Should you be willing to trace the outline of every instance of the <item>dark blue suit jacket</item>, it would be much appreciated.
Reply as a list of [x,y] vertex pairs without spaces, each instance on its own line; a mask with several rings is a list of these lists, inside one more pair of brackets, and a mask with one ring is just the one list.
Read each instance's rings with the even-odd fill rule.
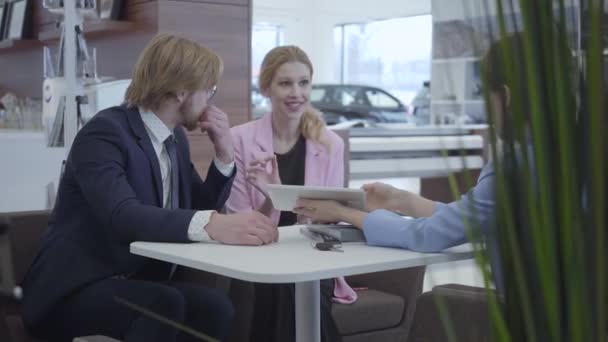
[[24,294],[22,315],[27,326],[33,328],[44,322],[46,316],[61,299],[74,291],[95,281],[116,275],[130,274],[141,270],[147,262],[146,258],[130,254],[129,245],[132,241],[188,242],[187,232],[190,221],[196,210],[220,210],[229,196],[234,174],[229,178],[224,176],[212,165],[209,170],[207,179],[203,182],[190,161],[189,143],[182,127],[176,128],[174,132],[178,147],[180,190],[180,210],[162,209],[162,189],[160,169],[156,155],[137,108],[121,106],[107,109],[99,113],[86,124],[77,135],[70,152],[60,184],[55,207],[52,213],[48,229],[43,239],[41,249],[22,283]]

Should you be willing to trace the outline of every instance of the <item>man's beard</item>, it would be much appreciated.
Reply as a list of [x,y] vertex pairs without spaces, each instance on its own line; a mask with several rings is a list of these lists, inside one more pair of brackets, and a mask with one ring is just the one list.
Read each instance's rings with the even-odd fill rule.
[[193,131],[197,128],[199,127],[198,122],[198,120],[194,121],[187,121],[182,124],[188,131]]
[[189,116],[184,107],[180,108],[180,114],[182,121],[182,126],[183,126],[189,131],[193,131],[197,128],[199,127],[199,117],[194,118]]

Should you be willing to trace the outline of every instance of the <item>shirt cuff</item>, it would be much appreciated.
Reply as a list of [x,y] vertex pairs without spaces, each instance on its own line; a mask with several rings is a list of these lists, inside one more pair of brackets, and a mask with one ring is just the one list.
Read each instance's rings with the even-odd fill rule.
[[382,209],[378,209],[373,211],[366,216],[363,223],[363,231],[368,245],[374,246],[397,247],[406,248],[403,234],[403,231],[407,230],[409,223],[414,220],[404,218],[393,212]]
[[222,162],[218,159],[214,157],[214,164],[220,173],[226,177],[230,177],[232,174],[235,167],[235,164],[234,159],[231,163],[226,164]]
[[210,237],[205,229],[210,220],[212,214],[217,212],[213,210],[208,210],[206,211],[197,211],[193,216],[190,222],[188,229],[188,239],[195,242],[201,241],[206,242],[213,241]]

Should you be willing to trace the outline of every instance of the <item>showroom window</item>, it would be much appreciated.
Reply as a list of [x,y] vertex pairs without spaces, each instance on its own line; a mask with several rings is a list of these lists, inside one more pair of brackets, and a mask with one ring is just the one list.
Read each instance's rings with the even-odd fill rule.
[[[335,64],[337,73],[336,78],[344,84],[357,84],[377,87],[386,91],[400,100],[403,104],[408,105],[422,87],[424,82],[430,80],[430,74],[432,39],[432,15],[427,15],[411,17],[399,18],[364,23],[346,24],[335,27],[334,34],[335,45],[338,49]],[[398,105],[393,98],[379,92],[375,94],[368,94],[369,98],[382,106],[390,107]]]
[[265,55],[273,48],[283,44],[283,31],[282,26],[263,23],[257,23],[253,25],[252,32],[252,81],[257,82],[261,64]]

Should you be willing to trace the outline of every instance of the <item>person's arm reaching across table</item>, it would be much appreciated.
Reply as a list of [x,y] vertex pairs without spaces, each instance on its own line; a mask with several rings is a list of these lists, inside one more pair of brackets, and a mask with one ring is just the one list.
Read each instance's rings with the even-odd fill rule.
[[[424,252],[435,252],[466,242],[466,224],[476,224],[483,229],[488,227],[494,219],[494,172],[491,165],[486,165],[482,171],[476,186],[456,201],[447,204],[435,202],[406,191],[402,191],[384,184],[377,183],[365,186],[369,212],[353,209],[334,201],[310,200],[300,199],[294,212],[317,220],[349,223],[363,230],[369,245],[395,247]],[[400,215],[413,216],[413,219],[404,218]]]

